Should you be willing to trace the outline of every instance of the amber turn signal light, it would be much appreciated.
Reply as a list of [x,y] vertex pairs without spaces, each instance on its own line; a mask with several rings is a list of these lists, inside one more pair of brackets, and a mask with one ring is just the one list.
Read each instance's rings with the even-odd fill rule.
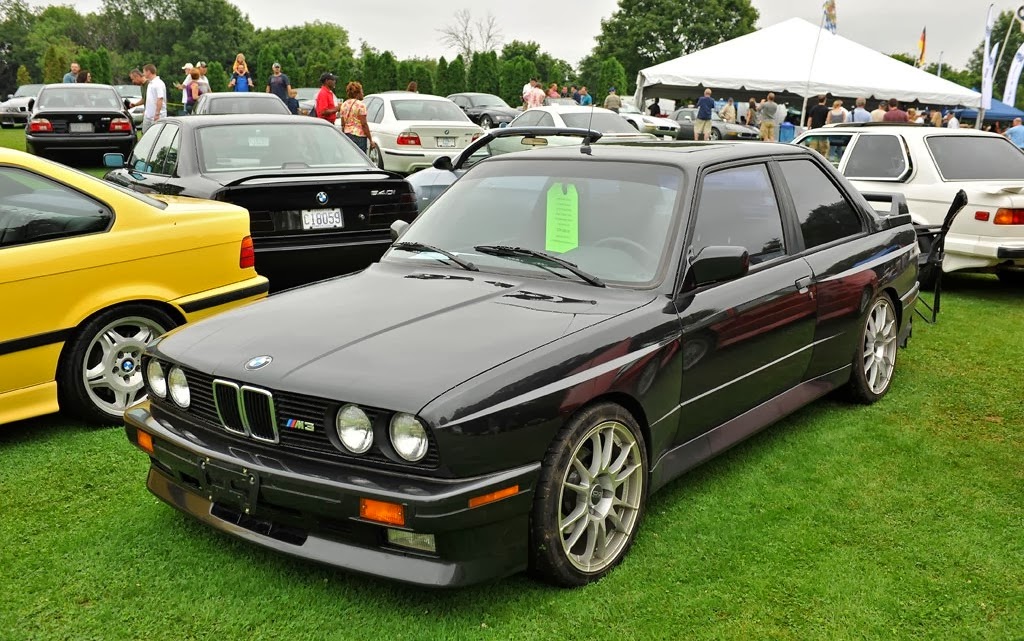
[[404,509],[402,505],[398,504],[364,498],[360,498],[360,517],[364,519],[386,524],[403,526],[405,524],[404,515]]
[[137,433],[137,442],[140,448],[152,455],[154,451],[152,436],[144,431],[139,430]]
[[497,491],[469,499],[469,507],[473,508],[498,501],[505,498],[512,496],[518,493],[519,489],[518,485],[514,485]]

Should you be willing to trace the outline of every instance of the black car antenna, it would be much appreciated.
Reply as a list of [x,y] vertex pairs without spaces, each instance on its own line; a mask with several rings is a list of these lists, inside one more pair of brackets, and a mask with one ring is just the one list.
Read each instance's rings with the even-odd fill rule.
[[593,102],[591,102],[591,110],[587,128],[588,134],[585,138],[583,144],[580,149],[582,154],[590,156],[592,152],[590,145],[590,139],[591,137],[589,133],[593,129],[591,129],[595,106]]

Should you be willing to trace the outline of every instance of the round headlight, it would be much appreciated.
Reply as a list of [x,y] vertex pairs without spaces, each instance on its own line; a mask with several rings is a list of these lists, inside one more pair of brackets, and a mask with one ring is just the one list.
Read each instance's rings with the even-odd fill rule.
[[164,371],[162,365],[154,359],[149,361],[146,370],[147,377],[149,384],[150,391],[156,396],[160,398],[166,398],[168,389]]
[[428,448],[427,433],[420,421],[410,414],[398,413],[390,421],[390,436],[392,444],[399,455],[404,459],[411,462],[416,462],[424,457]]
[[336,418],[336,427],[338,436],[344,446],[351,452],[357,454],[365,453],[373,443],[373,434],[371,421],[364,411],[355,405],[348,404],[342,407],[339,411]]
[[176,366],[171,368],[167,380],[170,396],[175,403],[182,408],[188,408],[190,401],[190,394],[185,374],[181,368]]

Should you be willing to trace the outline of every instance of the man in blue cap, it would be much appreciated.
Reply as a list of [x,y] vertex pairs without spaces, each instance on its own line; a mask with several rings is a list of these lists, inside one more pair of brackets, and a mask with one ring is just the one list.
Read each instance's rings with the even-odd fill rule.
[[622,105],[622,100],[616,93],[616,89],[614,86],[609,88],[609,95],[604,99],[603,107],[612,111],[618,113]]

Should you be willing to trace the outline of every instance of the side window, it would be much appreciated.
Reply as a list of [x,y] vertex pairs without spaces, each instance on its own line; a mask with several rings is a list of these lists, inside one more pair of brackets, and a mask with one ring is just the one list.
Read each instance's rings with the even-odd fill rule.
[[101,204],[66,186],[39,175],[20,169],[9,167],[0,167],[0,248],[100,232],[107,229],[113,216],[110,210]]
[[451,98],[455,104],[461,108],[467,108],[470,106],[469,101],[466,97],[462,96],[456,96]]
[[382,121],[383,109],[383,101],[378,98],[373,98],[367,106],[367,118],[368,122],[379,123]]
[[134,171],[149,173],[153,172],[151,166],[147,163],[150,153],[155,145],[163,127],[153,126],[146,132],[135,146],[127,162],[127,166]]
[[844,175],[850,178],[898,180],[904,176],[908,167],[904,146],[900,138],[894,135],[876,135],[861,135],[851,150],[849,159],[844,169]]
[[517,118],[515,122],[515,126],[534,126],[539,122],[542,112],[537,111],[527,111]]
[[163,129],[155,144],[149,160],[153,173],[165,175],[172,175],[176,167],[179,142],[179,133],[177,125],[167,124]]
[[804,146],[819,152],[824,157],[834,166],[838,167],[843,158],[852,139],[851,135],[813,135],[805,138],[800,141],[800,145]]
[[834,183],[827,177],[822,169],[809,160],[790,160],[778,162],[793,200],[805,243],[808,248],[814,247],[863,232],[863,222],[861,218]]
[[784,255],[786,250],[780,211],[767,168],[764,163],[721,170],[706,175],[703,180],[691,249],[692,256],[696,256],[706,246],[740,246],[747,248],[752,266]]
[[538,122],[538,126],[543,126],[554,127],[555,125],[553,119],[551,115],[547,113],[543,113],[540,118]]

